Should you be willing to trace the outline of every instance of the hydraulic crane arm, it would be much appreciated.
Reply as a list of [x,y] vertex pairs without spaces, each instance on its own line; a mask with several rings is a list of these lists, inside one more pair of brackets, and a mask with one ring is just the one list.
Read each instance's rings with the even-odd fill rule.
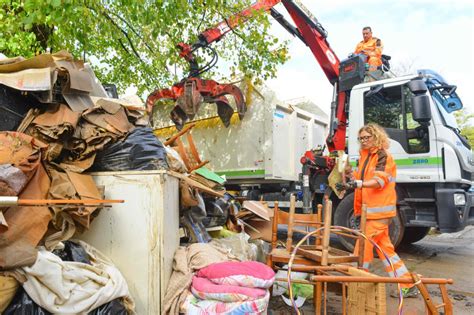
[[[242,11],[219,23],[214,27],[206,30],[199,35],[197,40],[194,44],[179,43],[177,47],[181,48],[180,56],[190,63],[190,71],[188,77],[176,84],[171,89],[157,90],[150,94],[147,100],[148,109],[150,112],[157,99],[168,98],[175,99],[177,104],[172,113],[172,119],[177,125],[179,129],[187,119],[194,117],[202,100],[209,102],[215,102],[218,106],[227,106],[221,112],[229,113],[229,104],[225,102],[225,95],[232,95],[236,101],[239,112],[239,117],[242,118],[246,110],[246,106],[243,100],[242,93],[235,87],[209,80],[200,79],[200,74],[208,69],[207,67],[200,68],[194,55],[195,51],[200,48],[207,47],[214,42],[218,41],[233,29],[249,20],[259,11],[265,11],[270,13],[288,32],[297,37],[308,46],[323,70],[330,83],[334,86],[335,93],[331,107],[331,114],[330,133],[327,140],[329,150],[344,150],[345,146],[346,114],[345,116],[346,92],[337,92],[337,86],[339,75],[339,60],[327,41],[327,32],[313,15],[297,0],[259,0]],[[278,3],[282,3],[294,22],[295,26],[290,23],[278,12],[274,8]],[[221,119],[227,126],[229,118],[222,115]]]
[[[192,54],[197,48],[204,47],[214,42],[218,41],[233,29],[250,19],[255,13],[255,11],[269,11],[272,16],[289,32],[304,42],[310,49],[325,73],[332,85],[337,82],[339,74],[339,60],[330,46],[326,39],[328,33],[319,22],[302,4],[292,0],[262,0],[256,2],[249,7],[229,18],[221,22],[214,27],[206,30],[199,35],[196,43],[190,45],[182,43],[178,45],[183,49],[181,55],[187,60],[194,60]],[[280,3],[283,4],[295,23],[296,27],[292,25],[277,11],[273,7]]]

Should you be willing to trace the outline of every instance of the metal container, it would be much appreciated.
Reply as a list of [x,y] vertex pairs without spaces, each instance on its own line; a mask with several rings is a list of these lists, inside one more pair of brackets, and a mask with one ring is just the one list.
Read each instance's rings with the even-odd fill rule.
[[124,204],[115,204],[110,208],[104,208],[94,220],[91,225],[90,230],[78,237],[98,249],[111,259],[126,279],[131,295],[135,301],[137,314],[162,314],[161,310],[165,293],[172,269],[173,256],[179,244],[179,180],[164,171],[126,171],[124,172],[108,172],[92,173],[93,177],[98,186],[103,186],[105,190],[105,199],[125,199]]
[[[266,93],[263,98],[256,99],[249,106],[243,121],[239,121],[235,113],[229,127],[225,128],[211,110],[199,116],[192,131],[192,135],[201,159],[210,161],[209,168],[221,175],[226,175],[228,182],[253,183],[263,183],[293,181],[297,181],[301,168],[300,159],[306,151],[325,144],[328,128],[328,118],[313,102],[279,102],[272,93]],[[161,108],[163,118],[155,132],[160,139],[164,140],[177,130],[173,127],[169,127],[166,110]]]

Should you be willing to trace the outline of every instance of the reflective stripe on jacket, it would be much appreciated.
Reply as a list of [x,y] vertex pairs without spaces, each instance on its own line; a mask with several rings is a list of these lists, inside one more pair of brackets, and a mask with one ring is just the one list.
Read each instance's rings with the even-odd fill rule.
[[[367,205],[367,219],[380,219],[396,217],[396,192],[395,188],[396,166],[392,156],[386,150],[374,148],[370,150],[361,150],[358,165],[358,169],[354,171],[354,177],[357,179],[369,180],[374,178],[380,184],[381,188],[356,188],[354,194],[354,211],[355,215],[360,215],[361,211],[361,207],[363,203]],[[361,172],[364,171],[363,178]]]

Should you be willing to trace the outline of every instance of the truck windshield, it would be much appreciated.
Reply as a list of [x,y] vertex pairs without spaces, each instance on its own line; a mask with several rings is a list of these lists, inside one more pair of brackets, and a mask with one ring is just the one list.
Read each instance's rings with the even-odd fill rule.
[[463,105],[461,100],[456,93],[456,86],[448,84],[443,77],[434,71],[425,69],[418,72],[425,77],[425,82],[438,109],[443,119],[444,125],[457,131],[459,131],[457,121],[452,113],[462,109]]
[[458,126],[457,122],[453,113],[449,113],[442,104],[439,91],[436,90],[432,92],[432,97],[442,117],[445,126],[456,129],[456,130],[459,129]]

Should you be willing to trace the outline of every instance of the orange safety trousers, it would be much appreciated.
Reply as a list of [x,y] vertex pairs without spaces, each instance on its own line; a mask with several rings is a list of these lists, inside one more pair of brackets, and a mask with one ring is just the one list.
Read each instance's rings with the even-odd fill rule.
[[[366,236],[373,241],[383,250],[390,260],[393,266],[393,270],[383,253],[376,248],[379,258],[383,263],[386,271],[390,277],[405,278],[411,279],[411,275],[400,257],[398,256],[390,239],[389,232],[389,225],[387,224],[388,220],[366,220]],[[375,246],[369,241],[365,239],[363,267],[367,272],[374,258],[373,250]],[[354,250],[354,255],[358,255],[359,249],[358,240]],[[401,288],[409,288],[413,286],[412,284],[401,284]]]

